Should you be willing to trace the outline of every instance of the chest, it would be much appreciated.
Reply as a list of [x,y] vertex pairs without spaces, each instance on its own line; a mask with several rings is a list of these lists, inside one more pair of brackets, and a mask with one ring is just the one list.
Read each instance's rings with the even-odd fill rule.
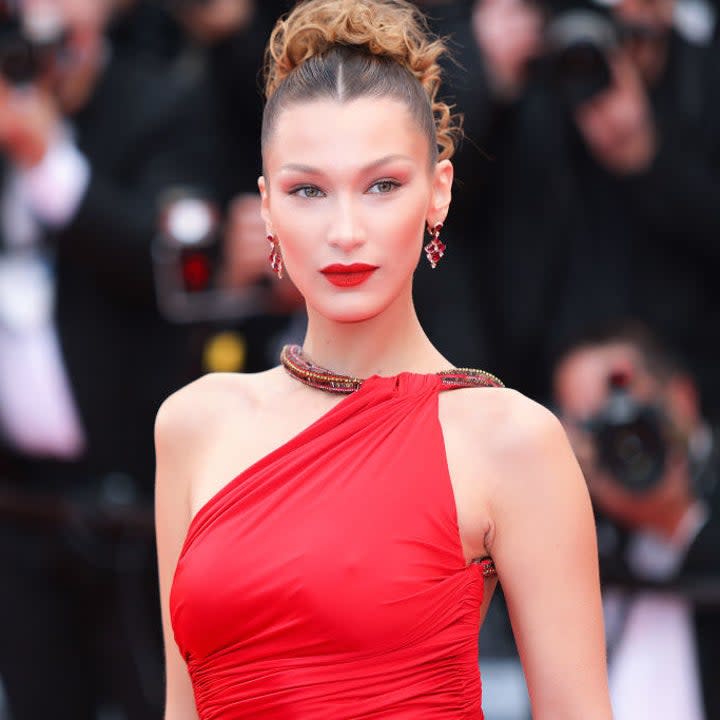
[[[445,615],[461,608],[473,633],[483,587],[477,566],[468,566],[459,539],[455,505],[437,415],[415,406],[414,413],[390,403],[386,411],[339,420],[327,415],[254,462],[245,456],[250,466],[204,502],[175,579],[175,622],[180,627],[192,627],[196,652],[202,653],[224,644],[230,635],[238,646],[266,648],[268,633],[278,632],[306,651],[327,653],[402,645]],[[238,457],[223,445],[212,460],[216,468],[224,465],[224,453]],[[253,457],[265,448],[266,435],[260,432]]]
[[[487,475],[490,471],[481,444],[456,416],[453,407],[443,399],[432,411],[434,423],[425,428],[425,447],[408,448],[398,462],[396,480],[414,465],[430,473],[416,487],[398,488],[387,487],[380,493],[379,502],[385,503],[393,490],[397,490],[396,511],[412,506],[414,494],[422,488],[425,494],[433,492],[438,500],[437,512],[448,511],[452,525],[456,523],[456,535],[466,563],[488,554],[485,542],[491,523],[487,499]],[[213,442],[207,447],[202,465],[203,472],[195,477],[191,489],[190,508],[192,517],[227,483],[243,471],[292,443],[316,423],[320,423],[340,400],[331,396],[313,407],[270,405],[254,409],[251,414],[240,412],[213,433]],[[372,496],[373,486],[367,485],[365,501]],[[363,495],[363,485],[358,486],[359,497]]]

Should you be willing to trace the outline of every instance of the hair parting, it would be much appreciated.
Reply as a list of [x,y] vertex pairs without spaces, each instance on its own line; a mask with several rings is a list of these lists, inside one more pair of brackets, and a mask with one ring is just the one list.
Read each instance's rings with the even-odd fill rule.
[[432,35],[423,14],[407,0],[305,0],[277,22],[269,40],[265,56],[265,94],[267,100],[263,117],[262,143],[265,147],[281,111],[293,103],[325,98],[345,102],[362,97],[393,97],[405,103],[417,124],[429,137],[432,162],[452,156],[461,133],[462,117],[453,113],[452,107],[438,98],[442,72],[439,59],[448,52],[444,41]]

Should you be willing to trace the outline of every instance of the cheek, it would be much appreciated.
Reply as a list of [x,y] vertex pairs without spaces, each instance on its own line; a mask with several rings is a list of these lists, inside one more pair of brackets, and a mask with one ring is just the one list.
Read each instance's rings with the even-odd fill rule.
[[270,206],[270,215],[273,229],[280,243],[284,256],[292,261],[293,257],[299,259],[317,251],[324,236],[324,230],[323,213],[315,209],[307,207],[298,208],[297,205],[282,198],[280,201]]
[[420,193],[407,193],[405,196],[368,214],[372,220],[368,224],[378,236],[382,238],[383,244],[391,254],[401,253],[408,258],[408,262],[415,263],[421,248],[422,234],[426,225],[427,200],[426,196]]

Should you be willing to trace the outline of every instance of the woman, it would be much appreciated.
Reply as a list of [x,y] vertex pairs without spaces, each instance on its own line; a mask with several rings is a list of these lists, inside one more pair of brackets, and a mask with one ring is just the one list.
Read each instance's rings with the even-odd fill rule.
[[527,679],[536,720],[610,719],[594,528],[586,486],[559,423],[549,412],[481,371],[456,370],[427,339],[415,314],[410,292],[426,226],[433,232],[424,253],[433,266],[441,262],[444,247],[438,235],[451,201],[453,130],[449,108],[436,100],[442,43],[431,38],[415,8],[403,0],[309,0],[276,25],[268,49],[267,97],[262,133],[263,173],[259,184],[274,270],[289,275],[306,300],[309,324],[303,347],[285,348],[280,366],[259,374],[211,374],[180,390],[163,404],[157,419],[157,532],[167,663],[167,720],[258,718],[482,718],[476,637],[498,575],[502,582]]

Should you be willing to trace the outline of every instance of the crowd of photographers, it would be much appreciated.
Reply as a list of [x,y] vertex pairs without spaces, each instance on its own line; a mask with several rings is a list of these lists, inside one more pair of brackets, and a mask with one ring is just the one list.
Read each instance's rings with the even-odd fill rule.
[[[275,364],[281,345],[303,338],[302,301],[288,280],[277,282],[271,271],[256,189],[262,104],[258,81],[263,47],[275,18],[292,3],[279,0],[0,0],[0,617],[0,676],[10,720],[161,717],[163,683],[152,527],[153,419],[163,397],[205,371],[257,371]],[[419,316],[440,348],[459,365],[486,367],[511,385],[554,408],[563,421],[586,476],[597,514],[613,697],[617,719],[720,718],[720,695],[712,677],[720,665],[720,436],[720,347],[712,338],[720,316],[720,252],[720,43],[716,20],[720,8],[702,0],[425,0],[435,31],[451,36],[448,95],[465,117],[466,139],[457,157],[453,209],[442,235],[449,249],[435,272],[421,264],[415,279]],[[526,720],[522,692],[503,692],[499,677],[486,679],[487,720]],[[501,602],[494,603],[481,639],[481,659],[514,655]]]

